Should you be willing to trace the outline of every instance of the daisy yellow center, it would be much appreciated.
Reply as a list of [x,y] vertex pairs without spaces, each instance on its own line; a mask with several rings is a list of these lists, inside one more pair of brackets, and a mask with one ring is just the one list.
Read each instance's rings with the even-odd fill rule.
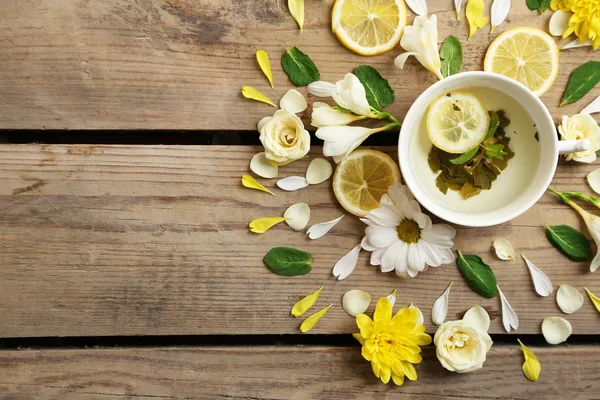
[[404,218],[398,225],[396,229],[397,231],[398,238],[404,242],[409,244],[412,243],[417,243],[420,238],[421,233],[421,229],[417,223],[413,219]]

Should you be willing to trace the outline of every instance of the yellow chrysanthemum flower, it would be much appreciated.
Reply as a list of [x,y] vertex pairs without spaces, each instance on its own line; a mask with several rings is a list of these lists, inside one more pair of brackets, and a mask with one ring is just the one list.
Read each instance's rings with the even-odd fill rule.
[[403,385],[405,376],[410,380],[417,380],[417,374],[413,364],[419,364],[422,360],[420,346],[431,344],[432,338],[425,331],[425,326],[416,323],[420,312],[414,308],[401,308],[396,315],[392,317],[392,305],[387,297],[382,297],[377,303],[373,319],[364,314],[356,315],[356,321],[361,333],[352,334],[362,344],[362,356],[371,363],[374,374],[386,384],[392,379],[396,385]]
[[563,37],[566,37],[573,33],[578,37],[581,42],[587,39],[591,40],[594,50],[600,47],[600,0],[552,0],[550,5],[553,10],[560,10],[573,13],[569,20],[569,28],[564,32]]

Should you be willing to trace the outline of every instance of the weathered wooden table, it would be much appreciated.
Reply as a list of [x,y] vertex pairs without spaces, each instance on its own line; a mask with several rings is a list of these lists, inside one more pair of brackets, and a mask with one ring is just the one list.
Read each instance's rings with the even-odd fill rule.
[[[356,272],[340,283],[331,276],[332,265],[360,240],[363,228],[357,218],[347,217],[328,236],[314,242],[282,225],[261,236],[248,232],[247,223],[258,216],[279,215],[293,202],[309,202],[314,222],[332,219],[341,213],[328,183],[289,193],[276,191],[276,198],[242,188],[239,181],[257,147],[256,122],[273,109],[241,98],[240,86],[252,85],[276,100],[291,86],[277,59],[286,46],[297,45],[315,60],[324,80],[335,81],[360,64],[371,64],[390,80],[398,101],[388,110],[401,120],[417,95],[436,80],[413,60],[400,72],[392,63],[399,50],[368,59],[342,48],[329,29],[331,1],[306,0],[306,30],[300,34],[283,0],[25,0],[1,2],[0,27],[0,157],[0,381],[1,399],[89,399],[124,398],[380,399],[501,398],[580,399],[600,398],[598,333],[600,316],[587,299],[583,307],[569,318],[575,333],[566,345],[547,346],[539,332],[543,317],[560,314],[553,296],[544,299],[535,294],[525,264],[495,261],[489,246],[495,237],[507,237],[558,284],[568,284],[600,293],[600,273],[589,273],[587,264],[572,263],[551,247],[544,235],[543,224],[568,224],[585,230],[575,213],[549,194],[522,217],[497,227],[481,229],[458,228],[456,248],[480,254],[490,263],[521,321],[520,330],[507,336],[501,327],[499,299],[482,299],[467,287],[454,264],[431,270],[414,280],[402,280],[368,265],[367,254],[362,252]],[[339,299],[346,290],[361,288],[376,298],[398,289],[398,304],[413,302],[423,310],[431,334],[430,306],[450,281],[454,281],[448,318],[459,318],[468,307],[478,303],[490,310],[494,345],[482,370],[462,376],[445,371],[437,362],[432,345],[424,349],[425,361],[418,366],[419,380],[400,387],[378,383],[349,333],[357,331],[354,320],[343,312]],[[524,25],[546,28],[550,15],[527,11],[524,0],[515,1],[507,22],[491,34],[483,28],[467,43],[467,24],[456,20],[451,0],[429,0],[430,12],[438,15],[441,39],[452,33],[463,41],[465,70],[479,70],[488,44],[500,31]],[[542,97],[555,118],[576,113],[600,93],[598,87],[578,103],[558,109],[558,103],[572,69],[599,54],[586,47],[561,53],[561,72],[552,90]],[[273,274],[262,264],[263,255],[274,245],[298,246],[314,254],[313,272],[303,277],[285,278]],[[322,303],[335,305],[310,335],[298,335],[299,322],[289,315],[291,304],[323,284]],[[588,190],[584,178],[595,166],[563,162],[552,184],[559,190]],[[539,382],[529,383],[521,373],[522,356],[516,338],[529,342],[543,365]],[[271,53],[276,90],[270,90],[253,57],[259,47]],[[396,132],[372,141],[395,155]],[[308,159],[280,169],[282,176],[304,173]]]

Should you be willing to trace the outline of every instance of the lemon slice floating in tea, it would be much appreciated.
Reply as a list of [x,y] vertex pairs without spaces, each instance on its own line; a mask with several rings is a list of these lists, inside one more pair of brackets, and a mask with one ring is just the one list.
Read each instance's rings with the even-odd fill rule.
[[452,92],[441,95],[430,104],[426,117],[427,129],[431,142],[438,148],[449,153],[462,154],[476,147],[485,138],[490,120],[489,113],[477,96],[464,92]]
[[354,151],[342,160],[336,169],[333,179],[333,188],[335,196],[342,207],[352,214],[363,217],[371,210],[379,207],[379,202],[382,196],[387,192],[390,187],[400,180],[400,170],[392,158],[386,154],[379,151],[367,149],[359,149]]

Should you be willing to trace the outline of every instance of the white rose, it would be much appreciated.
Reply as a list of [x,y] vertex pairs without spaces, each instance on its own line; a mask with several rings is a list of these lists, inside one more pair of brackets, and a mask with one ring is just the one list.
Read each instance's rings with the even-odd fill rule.
[[566,157],[567,160],[572,160],[586,163],[590,163],[596,160],[596,151],[600,149],[600,128],[594,118],[587,114],[578,114],[571,117],[563,116],[561,125],[557,126],[562,140],[572,140],[589,139],[591,143],[589,150],[568,154]]
[[454,371],[458,373],[465,373],[480,369],[485,361],[487,353],[491,347],[493,342],[487,332],[489,325],[489,316],[485,310],[479,306],[475,306],[465,314],[465,318],[462,320],[446,322],[440,325],[434,336],[434,343],[436,346],[436,355],[443,367],[450,371]]
[[344,78],[336,83],[336,90],[332,94],[333,99],[338,105],[359,115],[374,117],[367,99],[365,88],[358,78],[353,73],[347,73]]
[[304,126],[300,118],[292,112],[282,109],[277,111],[270,117],[265,117],[258,123],[257,127],[260,134],[260,140],[265,149],[265,155],[268,161],[273,165],[281,166],[292,162],[305,156],[308,152],[310,148],[310,135]]

